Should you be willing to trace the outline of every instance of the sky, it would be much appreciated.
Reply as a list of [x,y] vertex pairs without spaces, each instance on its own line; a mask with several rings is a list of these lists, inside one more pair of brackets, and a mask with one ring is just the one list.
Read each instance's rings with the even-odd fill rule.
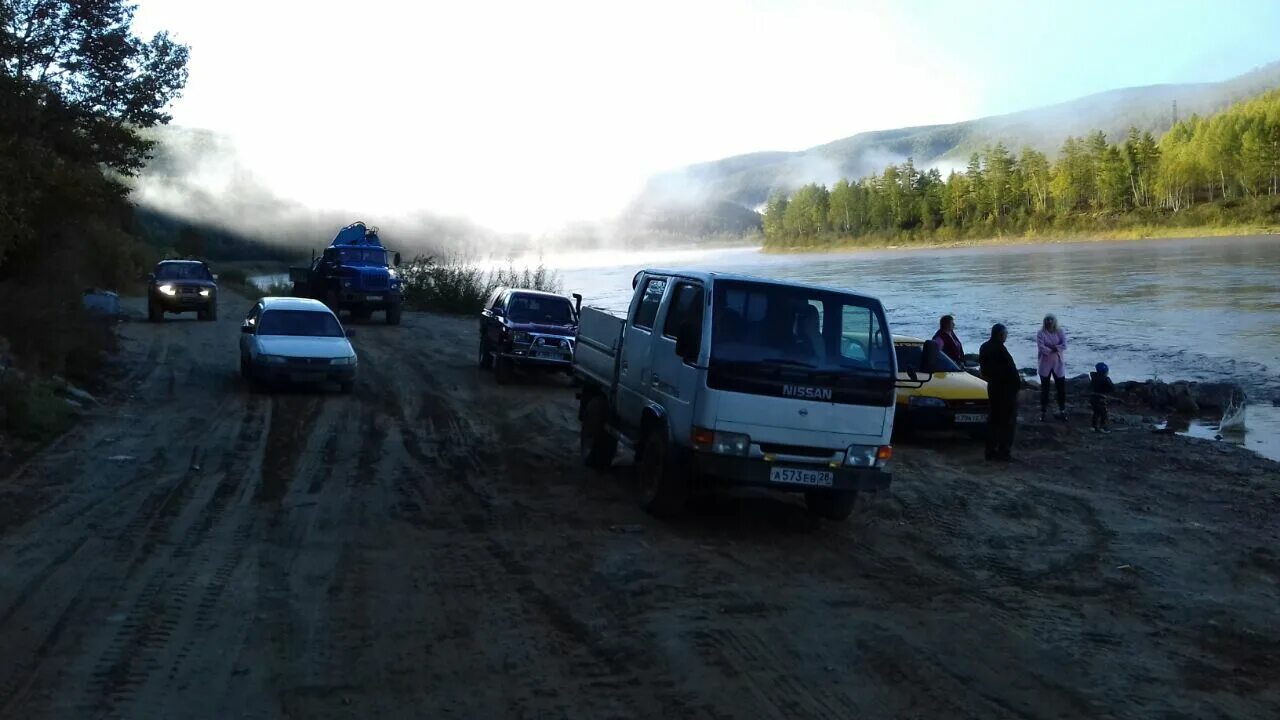
[[191,46],[190,81],[171,111],[177,125],[215,130],[233,139],[243,171],[282,197],[319,209],[350,208],[389,214],[421,212],[465,217],[497,230],[535,232],[569,221],[601,219],[618,212],[652,173],[743,152],[801,149],[867,130],[955,121],[1039,106],[1117,87],[1224,79],[1280,58],[1280,3],[1274,0],[1125,2],[1028,2],[900,0],[893,2],[662,0],[623,3],[606,0],[420,0],[219,0],[140,0],[135,29],[146,35],[162,29]]

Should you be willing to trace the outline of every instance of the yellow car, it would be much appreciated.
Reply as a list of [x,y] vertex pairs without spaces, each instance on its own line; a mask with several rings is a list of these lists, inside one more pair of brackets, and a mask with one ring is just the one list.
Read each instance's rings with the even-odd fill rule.
[[[986,382],[957,366],[953,360],[939,353],[933,377],[919,387],[902,387],[897,390],[894,432],[959,430],[976,436],[984,433],[989,411],[989,404]],[[898,380],[911,380],[909,371],[919,368],[925,340],[902,336],[893,336],[899,371]]]

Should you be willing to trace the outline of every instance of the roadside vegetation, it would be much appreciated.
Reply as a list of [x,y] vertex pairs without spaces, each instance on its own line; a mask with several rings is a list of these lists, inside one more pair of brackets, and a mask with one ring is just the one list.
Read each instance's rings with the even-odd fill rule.
[[476,263],[457,258],[447,258],[441,261],[429,256],[418,256],[399,269],[404,289],[404,304],[410,308],[446,313],[467,314],[480,312],[486,297],[497,287],[516,287],[558,293],[562,291],[562,281],[558,273],[549,270],[541,263],[535,268],[510,266],[486,271]]
[[1055,160],[1027,146],[1018,155],[999,142],[971,156],[966,169],[953,171],[945,179],[939,169],[918,170],[911,161],[887,166],[882,173],[857,180],[842,179],[830,188],[812,183],[790,195],[776,194],[768,202],[764,220],[765,248],[785,250],[908,243],[937,244],[1003,237],[1059,237],[1088,234],[1123,237],[1221,231],[1254,232],[1280,229],[1280,89],[1237,104],[1209,117],[1193,116],[1179,122],[1158,139],[1132,128],[1122,141],[1112,142],[1101,130],[1084,137],[1066,137]]
[[4,426],[17,435],[35,440],[61,429],[60,414],[49,409],[59,401],[48,391],[47,381],[58,376],[92,385],[115,338],[109,327],[86,316],[79,305],[82,290],[95,287],[125,289],[135,285],[160,251],[145,239],[127,196],[125,180],[143,168],[154,146],[138,132],[170,121],[165,109],[186,84],[188,49],[161,32],[146,40],[132,31],[134,5],[126,0],[7,0],[0,3],[0,301],[7,310],[0,313],[0,367],[4,367]]

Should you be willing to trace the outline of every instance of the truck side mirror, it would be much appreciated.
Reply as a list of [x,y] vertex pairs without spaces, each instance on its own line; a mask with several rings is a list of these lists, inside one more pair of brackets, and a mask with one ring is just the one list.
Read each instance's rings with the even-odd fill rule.
[[936,342],[931,341],[926,341],[923,346],[921,360],[919,369],[921,373],[931,374],[935,371],[939,364],[940,350]]
[[575,302],[574,309],[576,317],[580,315],[583,297],[582,295],[577,293],[573,293],[572,296]]
[[246,321],[241,327],[242,334],[252,334],[254,327],[250,323]]
[[402,262],[402,258],[401,254],[398,250],[397,252],[395,252],[393,257],[394,259],[394,266],[399,267]]

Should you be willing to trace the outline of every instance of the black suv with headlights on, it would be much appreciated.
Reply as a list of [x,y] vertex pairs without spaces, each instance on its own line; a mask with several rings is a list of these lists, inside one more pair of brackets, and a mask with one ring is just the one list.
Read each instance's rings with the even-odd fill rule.
[[152,322],[163,321],[165,313],[196,312],[200,320],[211,321],[217,319],[217,287],[216,278],[204,262],[191,260],[168,260],[159,262],[148,276],[148,319]]
[[575,295],[575,302],[557,294],[525,289],[498,288],[488,298],[481,313],[478,362],[481,369],[494,369],[496,381],[501,384],[509,381],[514,367],[571,372],[581,296]]

